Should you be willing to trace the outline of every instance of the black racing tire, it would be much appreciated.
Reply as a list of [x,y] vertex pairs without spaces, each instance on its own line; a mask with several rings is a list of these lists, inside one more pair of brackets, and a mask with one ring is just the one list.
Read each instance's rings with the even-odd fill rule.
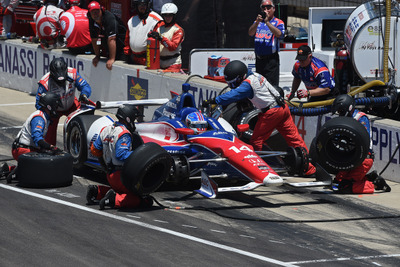
[[121,173],[121,180],[124,186],[133,193],[140,195],[146,195],[150,194],[158,189],[170,175],[172,164],[172,158],[164,148],[155,143],[150,142],[142,145],[135,150],[133,152],[124,163]]
[[62,187],[71,185],[73,178],[73,157],[68,153],[62,153],[55,155],[32,152],[19,156],[16,177],[18,181],[18,186],[33,188],[47,188]]
[[89,149],[87,141],[87,137],[88,131],[93,122],[102,117],[98,115],[81,115],[83,116],[78,116],[72,119],[68,126],[67,130],[66,145],[66,151],[72,155],[73,159],[73,164],[74,168],[81,168],[87,160],[88,156],[88,149]]
[[347,171],[356,168],[361,164],[368,154],[370,143],[370,137],[367,131],[363,125],[351,117],[336,117],[325,123],[316,137],[316,141],[315,145],[316,149],[316,160],[324,169],[330,173],[335,173],[339,171]]

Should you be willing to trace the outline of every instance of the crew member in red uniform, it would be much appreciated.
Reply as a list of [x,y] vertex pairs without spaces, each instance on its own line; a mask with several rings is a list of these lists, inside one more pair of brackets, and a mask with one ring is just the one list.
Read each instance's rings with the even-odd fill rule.
[[[267,140],[275,128],[284,138],[289,147],[302,147],[308,150],[306,144],[299,134],[291,116],[289,108],[284,102],[277,89],[268,82],[265,77],[257,73],[249,71],[244,63],[238,60],[234,60],[226,65],[224,72],[224,77],[230,88],[234,89],[215,98],[216,99],[206,100],[204,104],[216,104],[224,106],[242,99],[247,98],[252,102],[255,107],[261,110],[251,138],[250,143],[256,152],[262,150],[263,143]],[[307,170],[304,176],[310,176],[316,173],[316,169],[310,162]]]
[[124,54],[128,56],[127,62],[132,64],[145,65],[146,63],[146,53],[148,33],[154,30],[154,28],[158,22],[162,20],[161,16],[155,12],[150,10],[150,0],[138,0],[133,3],[135,3],[136,15],[132,16],[129,20],[127,24],[127,29],[126,33],[125,40]]
[[89,29],[89,20],[87,16],[88,10],[80,8],[80,0],[66,0],[66,4],[71,8],[62,14],[60,18],[61,30],[61,34],[65,36],[67,41],[67,47],[71,53],[75,55],[77,54],[92,53],[93,49],[91,42],[90,34]]
[[131,105],[126,105],[118,108],[116,116],[119,120],[112,125],[104,127],[95,141],[91,146],[91,153],[96,157],[98,157],[103,166],[107,169],[107,179],[110,186],[97,185],[89,185],[86,196],[88,204],[99,203],[101,210],[107,206],[114,208],[122,208],[151,207],[153,202],[152,197],[141,197],[128,190],[121,182],[121,170],[124,163],[132,153],[132,134],[136,129],[134,121],[141,115],[137,108]]
[[[50,64],[50,71],[41,78],[37,92],[36,99],[36,108],[40,109],[39,102],[42,93],[52,92],[58,94],[61,98],[62,107],[58,108],[58,116],[52,119],[52,123],[50,124],[48,132],[46,136],[46,141],[53,145],[56,145],[57,127],[60,117],[64,115],[67,115],[79,108],[81,104],[80,102],[87,102],[91,94],[91,87],[84,78],[82,78],[75,68],[69,68],[63,58],[54,58]],[[81,92],[79,100],[75,97],[75,89]]]
[[[335,181],[338,182],[338,192],[341,193],[368,194],[373,194],[375,189],[380,190],[384,190],[389,193],[391,189],[382,176],[366,175],[373,166],[374,158],[374,154],[372,148],[372,142],[366,159],[362,163],[361,165],[350,171],[341,171],[336,174]],[[359,110],[355,109],[354,99],[350,96],[346,94],[337,96],[332,105],[332,114],[338,113],[339,116],[345,116],[352,117],[363,125],[371,137],[371,132],[370,121],[367,115]]]
[[163,20],[157,24],[153,32],[149,33],[149,37],[152,37],[160,41],[160,65],[161,69],[164,69],[164,72],[179,72],[181,68],[182,63],[181,56],[181,44],[184,39],[184,30],[175,22],[178,9],[176,5],[172,3],[167,3],[162,6],[161,13]]
[[18,6],[19,2],[19,0],[0,0],[0,5],[1,3],[0,10],[0,18],[2,18],[2,23],[1,34],[4,38],[5,37],[10,33],[10,34],[15,32],[14,26],[15,24],[15,15],[14,11],[17,6]]
[[41,43],[41,47],[45,49],[50,49],[64,47],[63,37],[60,34],[61,25],[60,27],[60,17],[64,11],[63,9],[57,7],[58,1],[56,0],[44,0],[44,6],[39,9],[35,14],[33,18],[36,25],[36,33],[39,38]]

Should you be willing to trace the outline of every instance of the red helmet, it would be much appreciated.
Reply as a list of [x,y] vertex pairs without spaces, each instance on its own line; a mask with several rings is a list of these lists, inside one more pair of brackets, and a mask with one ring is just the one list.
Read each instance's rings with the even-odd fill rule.
[[346,49],[342,49],[338,51],[336,55],[337,59],[343,60],[347,60],[348,58],[348,54]]
[[70,6],[75,6],[80,5],[80,0],[66,0],[65,3]]

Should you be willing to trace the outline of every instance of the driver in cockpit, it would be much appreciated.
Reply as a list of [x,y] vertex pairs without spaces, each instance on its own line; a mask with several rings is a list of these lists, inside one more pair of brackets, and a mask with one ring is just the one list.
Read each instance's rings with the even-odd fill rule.
[[198,134],[202,133],[206,131],[208,127],[208,124],[205,118],[202,113],[198,112],[192,112],[186,116],[186,124],[190,129],[194,130],[195,134]]

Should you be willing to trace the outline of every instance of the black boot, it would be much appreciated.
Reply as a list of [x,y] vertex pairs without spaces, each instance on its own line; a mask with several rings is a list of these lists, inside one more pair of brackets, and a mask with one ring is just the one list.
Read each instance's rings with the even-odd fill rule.
[[147,209],[153,206],[153,197],[149,195],[147,196],[145,196],[141,198],[141,202],[139,206],[139,208]]
[[4,177],[2,176],[6,177],[9,173],[10,172],[9,167],[7,163],[5,163],[1,166],[0,171],[0,177]]
[[87,188],[86,201],[87,199],[87,205],[91,205],[95,204],[96,199],[98,194],[98,186],[94,185],[89,185]]
[[7,184],[11,183],[13,178],[14,180],[16,177],[16,172],[18,167],[16,166],[7,176],[6,178],[7,182]]
[[110,189],[106,194],[99,202],[100,210],[104,210],[105,206],[110,206],[108,207],[114,208],[115,204],[115,200],[116,194],[114,190],[112,189]]
[[387,184],[384,178],[380,176],[378,176],[373,183],[374,183],[376,191],[377,190],[384,190],[385,192],[389,192],[391,191],[391,187]]

